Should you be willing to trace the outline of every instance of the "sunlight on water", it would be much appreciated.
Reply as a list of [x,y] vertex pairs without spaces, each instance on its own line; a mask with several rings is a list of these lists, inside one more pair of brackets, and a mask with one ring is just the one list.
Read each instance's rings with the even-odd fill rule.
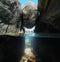
[[32,50],[33,50],[33,47],[31,47],[31,41],[34,40],[30,37],[32,36],[30,35],[35,36],[34,29],[35,29],[35,25],[33,28],[29,29],[25,27],[24,26],[25,32],[25,37],[24,35],[25,39],[25,45],[24,56],[23,54],[22,58],[20,62],[29,62],[27,61],[31,62],[35,62],[35,58],[36,59],[34,54]]
[[33,28],[29,29],[25,27],[24,26],[25,32],[25,34],[30,34],[34,33],[35,27],[36,26],[32,27]]
[[[28,27],[23,27],[25,31],[24,35],[25,39],[25,45],[24,56],[23,54],[22,58],[20,62],[35,62],[35,56],[32,50],[33,50],[33,47],[31,47],[31,41],[34,40],[30,37],[32,36],[30,35],[35,36],[34,29],[35,31],[35,26],[34,26],[30,29],[26,28]],[[25,4],[27,2],[35,3],[37,5],[38,4],[38,0],[19,0],[21,5],[21,6]]]

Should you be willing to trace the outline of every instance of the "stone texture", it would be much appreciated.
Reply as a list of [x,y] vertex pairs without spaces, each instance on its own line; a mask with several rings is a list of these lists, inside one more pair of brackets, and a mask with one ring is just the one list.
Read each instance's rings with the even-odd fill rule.
[[[42,32],[46,31],[44,32],[47,33],[47,32],[50,33],[48,32],[59,33],[60,31],[60,0],[55,0],[57,1],[53,0],[39,0],[39,8],[38,6],[40,13],[42,14],[39,16],[39,20],[38,24],[37,25],[39,24],[40,29],[39,27],[38,31],[39,30]],[[40,11],[40,10],[41,10],[42,11]],[[37,20],[38,20],[38,19],[37,18]],[[38,28],[38,27],[37,26],[37,28]]]
[[[1,34],[6,35],[7,34],[8,35],[16,35],[16,32],[18,35],[18,31],[20,30],[21,23],[20,16],[21,9],[20,4],[18,0],[0,0],[0,35],[3,35]],[[9,33],[10,33],[11,34],[9,34]]]
[[22,7],[23,13],[24,25],[24,26],[28,28],[32,28],[35,24],[35,22],[37,14],[37,8],[36,4],[35,4],[31,2],[26,2]]

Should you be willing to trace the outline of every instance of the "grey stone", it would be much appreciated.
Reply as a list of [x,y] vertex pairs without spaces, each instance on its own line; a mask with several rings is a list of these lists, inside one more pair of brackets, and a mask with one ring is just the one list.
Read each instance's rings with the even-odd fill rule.
[[[21,14],[20,16],[21,10],[20,4],[18,0],[0,0],[0,35],[6,35],[6,34],[9,35],[15,35],[16,36],[15,32],[16,33],[18,33],[19,28],[20,30],[21,22],[20,18]],[[15,34],[12,34],[13,32]],[[9,34],[10,32],[11,34]],[[19,25],[19,23],[20,23],[20,24]],[[5,34],[3,34],[3,33],[4,33]]]
[[32,28],[35,24],[35,22],[37,14],[37,5],[31,2],[26,2],[22,7],[23,13],[24,25],[24,26],[28,28]]

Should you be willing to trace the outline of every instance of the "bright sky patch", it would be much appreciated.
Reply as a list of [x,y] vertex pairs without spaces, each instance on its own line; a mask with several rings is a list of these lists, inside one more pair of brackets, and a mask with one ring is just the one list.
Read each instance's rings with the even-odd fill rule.
[[38,0],[19,0],[21,5],[22,5],[26,2],[32,2],[36,4],[37,6],[38,4]]

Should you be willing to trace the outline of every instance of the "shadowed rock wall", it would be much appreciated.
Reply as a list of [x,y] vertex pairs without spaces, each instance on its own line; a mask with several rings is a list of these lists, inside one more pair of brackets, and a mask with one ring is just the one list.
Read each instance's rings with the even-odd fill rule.
[[40,15],[37,19],[36,22],[37,20],[37,25],[36,23],[37,27],[36,28],[37,32],[41,32],[50,33],[60,33],[60,27],[59,29],[60,25],[60,14],[59,16],[60,12],[60,0],[55,0],[57,1],[53,0],[39,0],[39,4],[38,9],[39,10],[41,14]]

